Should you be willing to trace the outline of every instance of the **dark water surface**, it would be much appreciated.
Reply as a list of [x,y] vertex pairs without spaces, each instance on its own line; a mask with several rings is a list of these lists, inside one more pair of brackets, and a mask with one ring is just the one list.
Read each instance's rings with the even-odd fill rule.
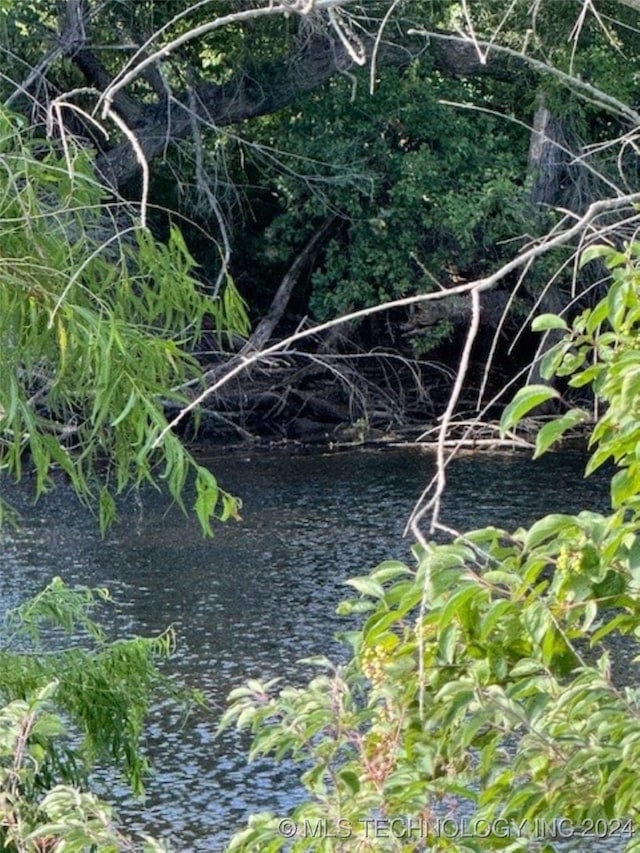
[[[158,709],[150,728],[148,749],[157,767],[137,826],[170,839],[177,850],[207,853],[224,849],[226,839],[246,822],[249,813],[268,809],[285,816],[297,799],[296,774],[289,765],[246,764],[247,739],[232,733],[215,741],[214,732],[228,692],[248,677],[300,677],[295,660],[313,654],[345,654],[332,636],[345,625],[334,614],[336,604],[349,593],[343,582],[353,575],[366,573],[384,558],[409,558],[409,544],[401,535],[412,505],[433,472],[432,457],[418,451],[384,451],[321,456],[230,458],[211,459],[210,465],[223,486],[244,498],[243,521],[222,526],[213,540],[202,541],[198,527],[153,491],[121,505],[121,521],[101,540],[95,521],[61,488],[35,507],[22,502],[23,526],[6,534],[0,544],[0,611],[19,602],[59,575],[68,582],[109,587],[116,601],[111,617],[120,632],[154,633],[173,623],[178,632],[179,648],[171,664],[187,684],[202,687],[212,705],[212,713],[197,712],[184,723],[171,709]],[[582,480],[585,459],[578,454],[557,454],[534,463],[519,455],[462,456],[452,468],[442,518],[451,526],[468,529],[491,523],[510,529],[552,511],[608,510],[606,480]],[[8,496],[21,503],[19,492]]]

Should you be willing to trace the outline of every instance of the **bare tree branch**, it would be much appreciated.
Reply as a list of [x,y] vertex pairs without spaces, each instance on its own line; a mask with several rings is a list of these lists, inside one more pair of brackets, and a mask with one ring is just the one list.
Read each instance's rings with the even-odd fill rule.
[[[295,333],[254,354],[243,356],[241,361],[184,407],[160,433],[154,442],[154,447],[159,447],[166,435],[178,425],[187,414],[194,410],[229,381],[252,365],[270,356],[282,353],[294,344],[334,327],[392,309],[450,297],[455,294],[482,293],[491,289],[512,272],[555,249],[566,244],[579,235],[602,214],[622,208],[631,208],[640,201],[640,191],[622,197],[594,202],[571,226],[557,232],[519,255],[487,277],[459,285],[446,290],[397,299],[359,310]],[[633,219],[640,222],[640,213],[634,213]]]
[[[519,51],[493,43],[452,34],[426,30],[412,29],[409,33],[453,45],[460,58],[468,54],[465,49],[479,47],[485,50],[481,64],[488,67],[492,56],[503,56],[505,60],[512,59],[519,67],[524,63],[540,74],[548,74],[559,79],[571,90],[578,92],[583,98],[628,120],[635,126],[640,125],[640,114],[625,103],[587,82],[563,71],[545,62],[533,58]],[[470,69],[465,70],[461,61],[458,76],[474,76]],[[450,67],[450,73],[455,76],[455,69]]]

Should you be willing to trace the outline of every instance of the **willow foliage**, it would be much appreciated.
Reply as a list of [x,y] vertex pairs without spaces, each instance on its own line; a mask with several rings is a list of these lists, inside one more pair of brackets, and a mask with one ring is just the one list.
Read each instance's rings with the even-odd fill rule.
[[[47,850],[83,851],[90,850],[109,852],[139,849],[118,830],[116,812],[89,788],[89,774],[95,763],[109,764],[121,771],[135,793],[141,794],[148,764],[142,748],[143,725],[153,699],[162,694],[177,696],[177,687],[159,672],[158,663],[172,651],[174,639],[171,631],[157,637],[110,641],[95,616],[95,609],[110,599],[106,589],[69,588],[57,577],[38,595],[7,615],[0,636],[0,851],[7,853]],[[161,843],[146,838],[143,850],[156,851],[165,849]],[[199,695],[193,692],[184,698],[201,702]]]
[[186,403],[185,389],[200,382],[200,368],[188,349],[199,340],[205,318],[216,330],[246,332],[244,305],[230,281],[219,298],[207,297],[195,275],[195,263],[176,227],[164,245],[137,224],[132,211],[124,202],[105,202],[105,189],[96,181],[90,156],[70,139],[62,146],[34,137],[19,118],[3,110],[0,115],[0,468],[19,480],[27,458],[35,471],[37,496],[51,488],[54,467],[65,471],[82,501],[98,504],[101,527],[105,528],[115,517],[114,496],[129,486],[164,479],[173,497],[181,503],[189,474],[195,475],[198,484],[196,510],[207,533],[212,515],[227,517],[237,512],[234,499],[218,488],[215,477],[198,465],[176,436],[169,434],[158,451],[153,444],[167,423],[166,413]]

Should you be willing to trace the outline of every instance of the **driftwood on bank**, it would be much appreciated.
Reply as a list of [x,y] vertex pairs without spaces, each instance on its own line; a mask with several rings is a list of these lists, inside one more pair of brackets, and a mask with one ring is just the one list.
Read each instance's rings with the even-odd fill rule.
[[211,385],[240,364],[247,356],[261,351],[273,337],[274,333],[284,314],[291,298],[292,293],[302,274],[310,264],[324,237],[336,217],[329,217],[304,246],[283,278],[273,298],[269,309],[266,314],[262,317],[249,337],[242,345],[237,353],[229,359],[207,370],[204,375],[204,380],[207,384]]
[[[416,433],[436,416],[436,399],[445,395],[449,382],[448,374],[439,366],[404,358],[393,352],[361,352],[353,344],[350,352],[325,352],[321,338],[309,352],[290,351],[254,364],[239,376],[231,378],[208,401],[206,409],[202,411],[202,432],[209,438],[247,438],[275,440],[289,438],[330,441],[353,428],[359,435],[362,431],[382,434],[410,427]],[[217,355],[218,363],[206,372],[217,380],[229,373],[241,360],[241,356],[226,357],[221,353]]]

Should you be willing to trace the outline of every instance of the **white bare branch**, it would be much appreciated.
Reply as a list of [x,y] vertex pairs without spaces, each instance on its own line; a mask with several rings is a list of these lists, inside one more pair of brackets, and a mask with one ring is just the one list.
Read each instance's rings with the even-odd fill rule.
[[633,109],[629,105],[585,81],[540,60],[535,59],[521,52],[508,47],[466,37],[415,28],[409,30],[409,34],[420,35],[428,39],[461,44],[474,44],[485,50],[487,56],[493,51],[525,62],[538,71],[552,75],[559,79],[570,89],[577,92],[586,100],[596,105],[609,110],[625,118],[635,126],[640,126],[640,113]]
[[[302,15],[312,10],[319,12],[347,5],[355,0],[315,0],[313,6],[297,7],[289,2],[275,3],[271,1],[260,7],[242,10],[218,17],[190,29],[178,36],[132,65],[134,58],[129,69],[122,72],[106,90],[102,95],[103,113],[105,115],[118,92],[134,80],[149,66],[165,58],[179,47],[218,29],[237,23],[268,17],[285,16],[297,11]],[[182,13],[154,34],[140,50],[139,54],[146,50],[179,18],[183,18],[191,11],[205,4],[199,3]]]
[[[592,222],[605,213],[623,208],[631,208],[640,201],[640,191],[625,196],[598,201],[591,204],[585,213],[570,226],[558,231],[519,255],[487,277],[455,286],[445,291],[439,291],[395,300],[359,310],[295,333],[258,352],[240,357],[237,363],[226,373],[198,395],[169,422],[154,441],[154,447],[159,447],[168,433],[176,427],[184,417],[195,409],[232,379],[254,364],[270,356],[281,354],[293,345],[334,327],[392,309],[450,297],[454,295],[473,294],[474,300],[482,293],[491,289],[513,271],[519,269],[560,246],[565,245],[584,231]],[[446,466],[442,451],[438,460],[438,470],[443,471]],[[640,213],[635,213],[631,218],[640,220]],[[438,494],[442,494],[442,484],[438,482]],[[469,335],[464,349],[471,345]],[[472,322],[470,332],[475,328],[475,322]],[[460,367],[467,370],[463,360]],[[415,512],[420,512],[418,507]]]

